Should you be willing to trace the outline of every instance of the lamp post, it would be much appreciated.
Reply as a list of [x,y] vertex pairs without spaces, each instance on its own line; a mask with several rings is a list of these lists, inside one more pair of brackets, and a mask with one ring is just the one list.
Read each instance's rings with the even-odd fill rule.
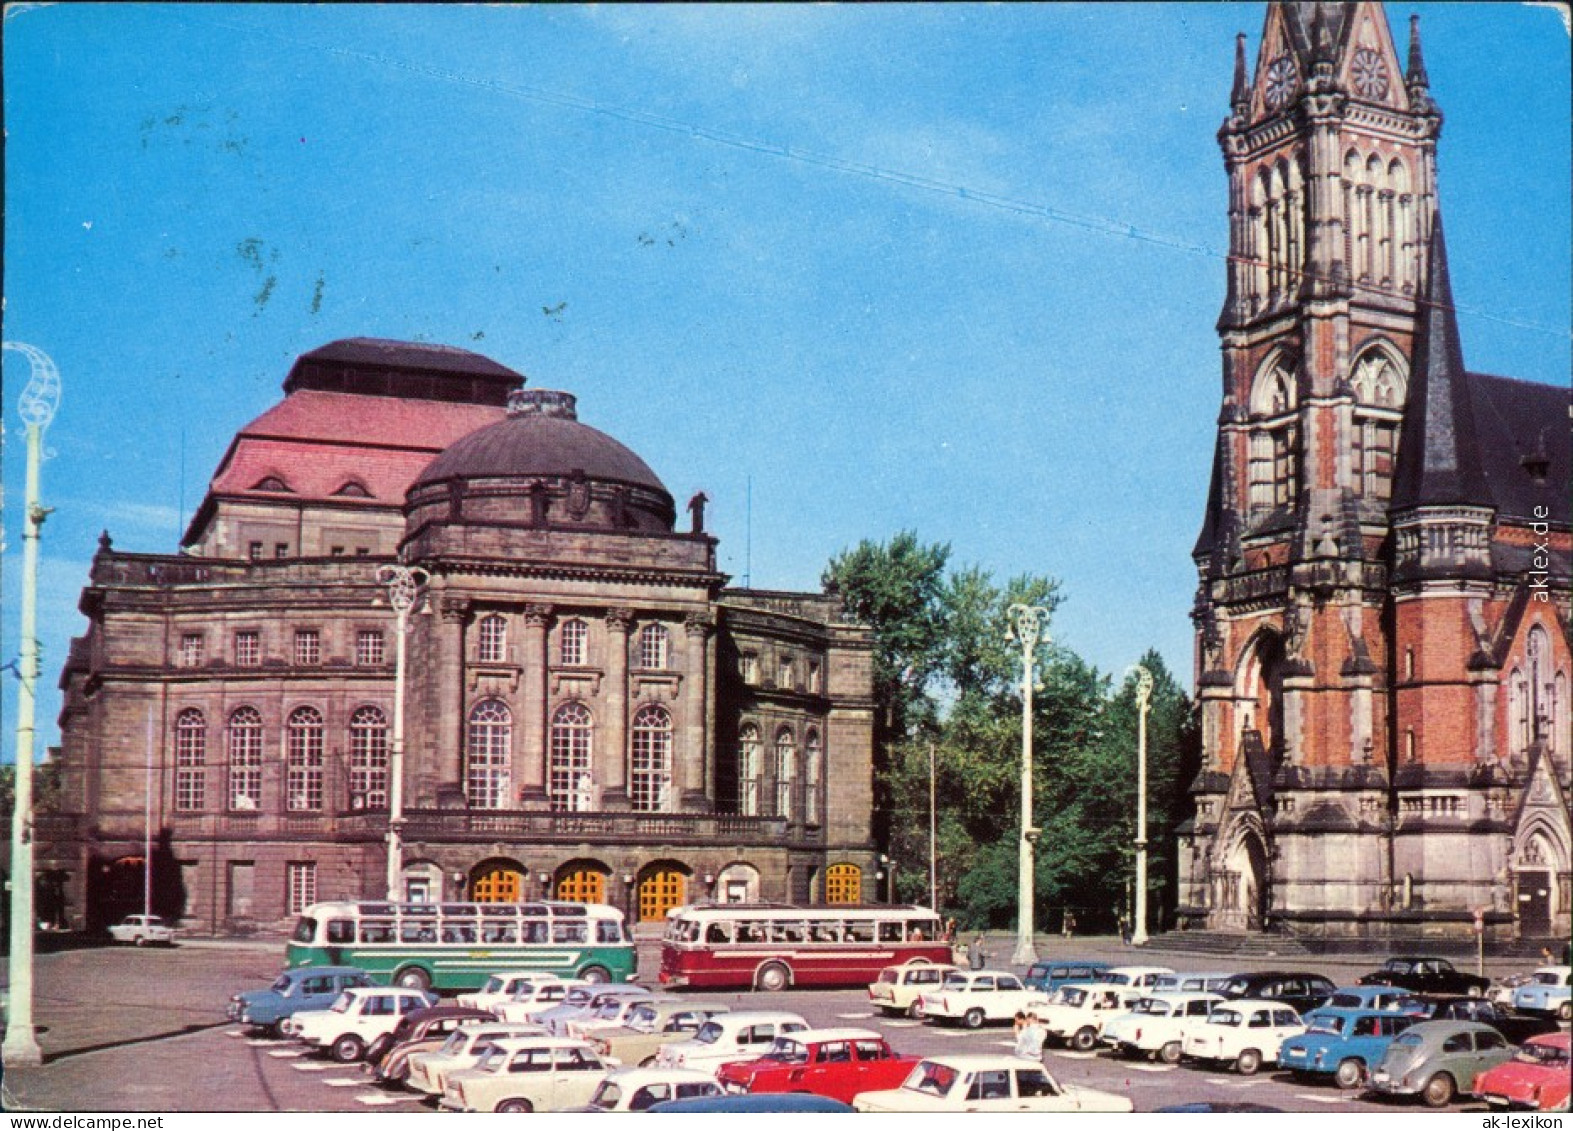
[[1006,640],[1021,644],[1023,665],[1022,688],[1023,719],[1022,731],[1021,834],[1019,848],[1018,930],[1016,947],[1011,960],[1014,965],[1028,966],[1037,960],[1033,939],[1034,915],[1034,846],[1040,831],[1032,823],[1032,699],[1035,688],[1034,666],[1038,644],[1049,640],[1044,626],[1051,613],[1047,608],[1017,604],[1010,605],[1007,611],[1008,626]]
[[387,871],[387,897],[389,901],[399,901],[401,896],[403,803],[404,706],[406,673],[406,636],[409,615],[418,601],[421,588],[429,578],[427,571],[398,564],[386,564],[379,567],[376,575],[378,583],[386,586],[389,603],[395,614],[395,695],[393,730],[389,763],[389,801]]
[[26,461],[23,535],[24,549],[15,763],[15,783],[12,824],[9,959],[9,1003],[6,1029],[0,1054],[6,1067],[36,1067],[43,1063],[33,1024],[33,943],[35,930],[32,791],[35,701],[39,664],[36,618],[39,545],[42,524],[51,510],[39,504],[39,476],[42,453],[42,435],[58,409],[61,393],[60,377],[54,362],[38,348],[20,342],[4,341],[0,348],[22,353],[30,364],[30,377],[19,399],[19,410],[26,427]]
[[1147,731],[1147,718],[1153,686],[1153,677],[1147,669],[1139,665],[1134,668],[1136,679],[1136,693],[1139,712],[1138,753],[1137,819],[1135,840],[1136,868],[1133,921],[1131,940],[1132,946],[1142,946],[1148,942],[1147,924],[1147,815],[1146,811],[1147,777],[1146,743]]

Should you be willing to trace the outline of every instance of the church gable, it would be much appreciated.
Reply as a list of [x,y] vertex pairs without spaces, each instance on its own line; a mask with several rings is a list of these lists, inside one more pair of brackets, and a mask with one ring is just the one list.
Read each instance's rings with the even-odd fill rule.
[[1403,68],[1379,4],[1363,2],[1353,6],[1352,18],[1345,19],[1336,72],[1338,87],[1359,101],[1378,104],[1401,112],[1410,110],[1410,102],[1405,85]]

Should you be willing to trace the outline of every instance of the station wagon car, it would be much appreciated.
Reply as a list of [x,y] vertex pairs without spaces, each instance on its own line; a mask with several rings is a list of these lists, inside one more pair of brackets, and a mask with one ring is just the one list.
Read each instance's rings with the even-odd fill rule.
[[897,1055],[877,1032],[859,1029],[808,1030],[778,1037],[771,1049],[761,1059],[724,1064],[716,1074],[723,1087],[730,1093],[776,1093],[807,1092],[849,1102],[860,1092],[898,1087],[918,1062],[918,1058]]
[[653,996],[652,991],[642,986],[623,984],[592,983],[569,991],[559,1004],[531,1018],[544,1026],[554,1035],[568,1035],[568,1022],[588,1017],[604,1003],[613,999],[634,997],[645,998]]
[[1306,1016],[1307,1032],[1282,1042],[1279,1055],[1280,1066],[1302,1076],[1332,1076],[1341,1088],[1356,1088],[1364,1082],[1370,1067],[1380,1061],[1392,1039],[1419,1020],[1413,1015],[1393,1012],[1350,1009],[1320,1009]]
[[562,1004],[566,997],[574,991],[591,987],[591,983],[575,979],[559,979],[545,980],[534,978],[518,986],[510,999],[495,1006],[492,1011],[502,1020],[523,1022],[535,1020],[548,1011]]
[[560,981],[559,975],[537,971],[501,971],[490,974],[479,990],[458,995],[457,1000],[459,1005],[491,1011],[506,1001],[512,1000],[524,986],[549,981]]
[[852,1101],[856,1111],[883,1113],[958,1112],[1131,1112],[1134,1106],[1129,1098],[1089,1088],[1059,1084],[1037,1061],[989,1054],[927,1057],[916,1065],[899,1088],[861,1093]]
[[618,1069],[605,1077],[585,1108],[572,1110],[603,1112],[644,1112],[661,1103],[720,1096],[723,1090],[715,1079],[704,1071],[685,1069],[637,1068]]
[[1305,1032],[1305,1027],[1295,1010],[1277,1001],[1253,1000],[1231,1000],[1218,1004],[1205,1022],[1188,1031],[1184,1043],[1184,1056],[1203,1061],[1233,1062],[1240,1075],[1252,1075],[1265,1063],[1277,1063],[1282,1041]]
[[404,1083],[413,1090],[441,1097],[449,1073],[473,1067],[498,1039],[546,1035],[543,1028],[532,1023],[506,1022],[474,1022],[458,1026],[438,1050],[413,1053],[410,1058],[410,1071]]
[[1035,1010],[1048,1036],[1068,1044],[1079,1052],[1091,1051],[1097,1044],[1105,1022],[1126,1013],[1140,996],[1140,990],[1122,985],[1101,983],[1085,984],[1069,983],[1060,986],[1051,993],[1046,1003]]
[[435,1003],[435,996],[428,991],[403,988],[370,987],[345,990],[330,1009],[298,1013],[290,1019],[290,1032],[311,1049],[327,1051],[335,1060],[347,1063],[361,1059],[372,1042],[393,1030],[404,1015]]
[[1022,981],[1030,988],[1049,993],[1060,985],[1070,982],[1089,982],[1097,980],[1098,975],[1109,968],[1109,963],[1098,961],[1067,960],[1054,962],[1045,961],[1032,964]]
[[1129,987],[1136,990],[1150,990],[1160,979],[1175,973],[1171,968],[1158,966],[1119,966],[1108,968],[1100,972],[1093,981],[1097,982]]
[[897,966],[886,967],[875,982],[869,984],[868,991],[871,1004],[887,1015],[903,1014],[919,1020],[923,1016],[919,998],[923,992],[937,988],[947,974],[956,969],[953,965],[922,962],[915,962]]
[[1460,994],[1471,996],[1483,996],[1490,984],[1488,979],[1457,970],[1448,960],[1439,957],[1410,955],[1390,957],[1380,969],[1358,979],[1360,985],[1383,984],[1397,986],[1419,993]]
[[1162,976],[1153,983],[1150,991],[1155,994],[1188,993],[1220,993],[1223,985],[1236,975],[1231,972],[1208,971],[1210,972],[1178,972]]
[[1573,1061],[1570,1057],[1570,1033],[1560,1032],[1533,1037],[1515,1052],[1512,1059],[1477,1075],[1473,1089],[1475,1096],[1494,1108],[1515,1108],[1548,1112],[1568,1112],[1570,1102],[1570,1090],[1573,1086]]
[[554,1111],[587,1105],[609,1070],[586,1042],[563,1038],[505,1038],[496,1041],[475,1067],[449,1073],[440,1105],[443,1109],[470,1112],[520,1113],[538,1111]]
[[938,988],[920,995],[920,1008],[928,1022],[959,1023],[969,1029],[979,1028],[987,1021],[1010,1021],[1017,1012],[1037,1009],[1047,1003],[1047,994],[1026,987],[1012,972],[994,970],[969,971],[955,970],[947,975]]
[[1513,1054],[1504,1037],[1494,1029],[1478,1022],[1426,1021],[1415,1024],[1393,1039],[1379,1064],[1370,1072],[1370,1089],[1383,1095],[1420,1096],[1429,1107],[1444,1107],[1459,1093],[1473,1091],[1477,1075],[1510,1059]]
[[800,1015],[780,1011],[741,1011],[713,1016],[690,1039],[663,1045],[657,1055],[657,1065],[663,1067],[692,1067],[714,1072],[723,1064],[738,1060],[755,1059],[770,1049],[778,1036],[807,1030],[810,1026]]
[[1138,1000],[1131,1011],[1109,1019],[1103,1024],[1102,1039],[1121,1055],[1130,1056],[1141,1054],[1157,1057],[1165,1063],[1174,1064],[1180,1061],[1186,1032],[1204,1022],[1222,998],[1216,993],[1155,993]]
[[1573,967],[1563,965],[1542,967],[1536,970],[1532,980],[1516,990],[1513,999],[1514,1008],[1523,1012],[1535,1014],[1554,1015],[1561,1020],[1573,1019],[1573,982]]
[[360,968],[340,966],[313,966],[286,970],[266,989],[244,991],[231,996],[225,1015],[232,1021],[268,1029],[277,1035],[282,1035],[282,1023],[296,1013],[328,1009],[345,989],[372,986],[370,976]]
[[652,998],[639,1001],[622,1027],[599,1030],[589,1037],[590,1042],[606,1062],[626,1066],[653,1066],[661,1046],[692,1038],[706,1021],[716,1015],[730,1012],[730,1006],[718,1002]]
[[375,1040],[368,1046],[365,1059],[378,1083],[398,1085],[403,1083],[410,1071],[409,1057],[416,1052],[434,1051],[442,1046],[453,1031],[466,1022],[494,1020],[489,1012],[456,1005],[439,1005],[415,1010],[405,1015],[391,1032]]
[[655,996],[629,995],[623,994],[601,999],[586,1015],[565,1022],[564,1030],[566,1035],[588,1040],[599,1032],[623,1027],[639,1007],[650,1002],[684,1002],[682,998],[674,998],[667,995]]

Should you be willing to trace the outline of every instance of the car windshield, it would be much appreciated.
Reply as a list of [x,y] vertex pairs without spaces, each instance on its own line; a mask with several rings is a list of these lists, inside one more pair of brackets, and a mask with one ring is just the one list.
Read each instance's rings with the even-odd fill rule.
[[1055,1002],[1075,1007],[1081,1005],[1087,997],[1087,990],[1077,986],[1062,986],[1057,988],[1051,1000],[1051,1004]]
[[652,1006],[645,1004],[637,1007],[630,1013],[625,1022],[627,1027],[644,1032],[653,1032],[657,1019],[658,1011]]
[[723,1027],[715,1022],[707,1022],[698,1030],[693,1039],[696,1043],[705,1044],[715,1044],[723,1034]]
[[1422,1045],[1424,1039],[1422,1035],[1411,1031],[1401,1034],[1393,1040],[1393,1047],[1417,1048]]
[[902,1085],[903,1088],[935,1096],[944,1096],[948,1094],[957,1079],[958,1074],[956,1070],[944,1064],[925,1060],[914,1068]]
[[796,1064],[807,1063],[808,1059],[808,1048],[797,1041],[783,1037],[778,1037],[769,1051],[764,1057],[773,1061]]
[[316,928],[316,919],[303,916],[298,920],[292,935],[292,941],[300,943],[310,943],[315,938]]
[[1383,970],[1390,973],[1402,974],[1406,974],[1411,971],[1413,964],[1407,960],[1399,959],[1391,959],[1383,965]]
[[1529,1043],[1517,1050],[1513,1059],[1523,1062],[1554,1067],[1567,1071],[1573,1058],[1570,1054],[1570,1049],[1542,1043]]
[[1324,1004],[1329,1008],[1358,1008],[1365,1003],[1360,994],[1350,993],[1336,993]]
[[1249,978],[1239,977],[1229,980],[1226,984],[1222,992],[1229,996],[1237,997],[1242,996],[1248,991],[1250,984]]
[[1096,980],[1101,983],[1109,984],[1126,985],[1131,983],[1133,977],[1129,974],[1106,971],[1098,974]]
[[347,1012],[351,1007],[354,1001],[354,996],[348,991],[344,991],[338,998],[331,1007],[331,1011],[340,1013]]
[[606,1111],[614,1111],[621,1098],[623,1089],[616,1083],[608,1080],[602,1082],[590,1100],[590,1106]]
[[489,1072],[499,1072],[503,1070],[509,1055],[508,1050],[498,1046],[493,1046],[486,1051],[477,1064],[479,1070]]
[[290,976],[288,973],[280,975],[270,987],[271,990],[282,993],[287,991],[292,984]]
[[488,994],[494,994],[502,992],[506,984],[505,979],[497,976],[491,976],[485,983],[480,992]]
[[608,999],[594,1010],[593,1016],[597,1019],[607,1020],[617,1018],[626,1003],[616,999]]
[[1240,1012],[1229,1009],[1220,1009],[1213,1012],[1208,1019],[1211,1024],[1235,1027],[1242,1025],[1243,1017]]
[[888,968],[880,972],[878,982],[888,984],[896,983],[900,976],[900,971],[894,968]]
[[1170,1011],[1170,1003],[1154,998],[1143,998],[1135,1005],[1133,1013],[1161,1016],[1167,1016]]
[[462,1051],[469,1037],[466,1033],[457,1030],[450,1034],[439,1050],[442,1054],[456,1056]]
[[1339,1035],[1343,1033],[1347,1021],[1343,1018],[1312,1014],[1308,1021],[1308,1031],[1317,1032]]
[[1537,972],[1534,976],[1534,983],[1541,985],[1550,985],[1555,986],[1561,984],[1561,975],[1554,971]]
[[562,1004],[566,1006],[581,1007],[587,1005],[593,997],[596,991],[590,988],[581,987],[570,991],[565,997]]

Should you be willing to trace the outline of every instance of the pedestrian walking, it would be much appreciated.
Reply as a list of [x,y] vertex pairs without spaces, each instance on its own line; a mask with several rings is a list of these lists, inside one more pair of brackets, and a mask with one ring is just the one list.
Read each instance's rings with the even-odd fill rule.
[[1021,1019],[1017,1027],[1013,1055],[1041,1062],[1047,1033],[1037,1015],[1029,1012],[1024,1016],[1018,1012],[1017,1017]]
[[988,958],[983,935],[979,932],[967,948],[967,957],[969,968],[973,970],[980,970],[984,968]]

